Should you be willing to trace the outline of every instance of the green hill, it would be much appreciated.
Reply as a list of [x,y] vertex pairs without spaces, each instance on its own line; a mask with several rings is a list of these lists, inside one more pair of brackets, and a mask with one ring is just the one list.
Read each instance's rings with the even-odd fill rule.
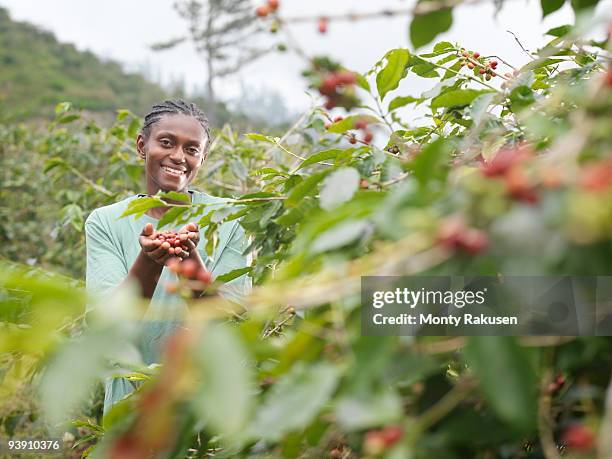
[[91,52],[80,52],[72,45],[58,42],[53,34],[42,30],[31,24],[12,21],[6,9],[0,8],[0,111],[3,116],[16,119],[51,115],[55,104],[61,101],[70,100],[75,106],[92,111],[107,111],[119,108],[127,108],[142,115],[155,102],[166,96],[166,92],[159,86],[148,81],[143,76],[136,74],[126,74],[118,63],[111,61],[103,61]]

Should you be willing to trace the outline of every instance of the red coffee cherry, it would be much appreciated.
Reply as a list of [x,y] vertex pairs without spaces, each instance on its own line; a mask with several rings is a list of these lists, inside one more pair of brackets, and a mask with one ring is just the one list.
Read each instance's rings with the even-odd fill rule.
[[461,236],[459,241],[460,247],[472,255],[476,255],[486,250],[489,244],[488,237],[485,232],[475,229],[469,229]]
[[355,121],[354,125],[355,129],[357,129],[362,130],[367,128],[368,124],[368,122],[364,119],[359,119]]
[[355,84],[357,79],[354,73],[350,71],[344,70],[343,70],[336,73],[336,76],[340,84],[351,85],[351,84]]
[[476,59],[480,57],[480,53],[476,52],[474,52],[473,57]]
[[324,34],[327,32],[328,26],[328,19],[326,18],[320,18],[318,21],[317,28],[318,32],[322,34]]
[[336,93],[336,88],[340,83],[339,79],[337,78],[336,74],[332,73],[325,77],[319,87],[319,92],[323,95],[331,96]]
[[273,12],[277,10],[279,6],[279,0],[268,0],[268,6],[270,10],[271,11]]
[[368,144],[373,140],[373,136],[374,136],[372,132],[370,131],[366,131],[364,135],[363,141]]
[[403,434],[403,430],[398,426],[386,426],[381,432],[383,438],[385,442],[386,447],[392,446],[396,443],[402,438]]
[[561,441],[563,443],[569,448],[582,451],[587,451],[593,449],[595,442],[595,435],[587,428],[581,424],[580,424],[567,427],[562,434]]
[[204,269],[200,269],[197,274],[197,280],[203,283],[209,285],[212,281],[212,276],[210,272]]
[[166,265],[170,271],[174,272],[175,273],[179,273],[181,268],[180,267],[181,261],[177,258],[172,258],[167,261]]
[[505,175],[509,171],[511,167],[524,161],[530,156],[531,152],[530,147],[523,145],[514,145],[516,146],[503,147],[486,163],[481,166],[481,172],[488,177],[497,177]]
[[195,278],[199,268],[198,263],[194,260],[188,259],[181,262],[181,269],[180,273],[184,276],[190,279]]
[[270,12],[270,7],[267,5],[264,5],[257,7],[255,12],[258,17],[266,17]]
[[178,284],[175,282],[167,282],[165,285],[165,290],[169,293],[176,293],[178,290]]
[[605,75],[604,81],[606,86],[609,88],[612,88],[612,67],[609,67]]
[[367,432],[364,438],[363,451],[370,455],[377,456],[401,440],[403,433],[402,429],[397,426],[389,426],[379,430],[371,430]]
[[458,250],[462,250],[472,255],[476,255],[486,250],[489,244],[488,236],[484,231],[473,228],[468,228],[460,217],[449,217],[442,222],[438,230],[437,238],[438,244],[448,249]]

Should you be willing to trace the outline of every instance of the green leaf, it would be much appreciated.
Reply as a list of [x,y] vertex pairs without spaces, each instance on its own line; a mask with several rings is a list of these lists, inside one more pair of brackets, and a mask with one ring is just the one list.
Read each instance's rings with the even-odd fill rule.
[[399,96],[395,98],[389,103],[389,107],[388,110],[391,111],[404,106],[408,104],[420,101],[420,99],[412,96]]
[[173,222],[179,218],[184,213],[190,209],[186,207],[180,207],[174,206],[169,209],[159,220],[157,225],[157,229],[162,228],[168,224]]
[[397,88],[401,79],[407,75],[406,66],[410,57],[410,52],[406,49],[400,49],[402,48],[389,51],[386,55],[387,65],[376,75],[377,90],[382,101],[388,92]]
[[573,26],[569,25],[564,25],[550,29],[544,34],[557,37],[561,37],[567,35],[573,28]]
[[157,195],[165,200],[174,200],[186,203],[190,203],[191,201],[191,197],[187,194],[174,191],[168,191],[166,192],[161,192]]
[[566,61],[563,59],[561,59],[539,58],[528,63],[524,66],[522,68],[523,71],[529,70],[533,70],[553,65],[562,62]]
[[422,99],[434,98],[441,94],[444,89],[444,92],[448,92],[452,89],[445,89],[455,85],[454,89],[458,89],[461,85],[461,81],[457,82],[458,78],[457,77],[453,77],[448,79],[440,81],[432,88],[422,93],[421,96]]
[[446,92],[432,99],[431,106],[432,109],[457,107],[469,105],[470,103],[480,95],[492,92],[487,90],[463,89],[458,89]]
[[586,9],[593,8],[597,5],[599,0],[571,0],[571,5],[575,13],[579,12],[581,10]]
[[69,102],[59,102],[55,107],[55,111],[56,115],[59,115],[64,113],[72,109],[72,104]]
[[80,118],[80,115],[76,114],[65,114],[67,115],[63,115],[55,121],[59,124],[67,124],[72,122]]
[[454,50],[454,46],[449,42],[443,41],[438,43],[433,47],[433,52],[419,55],[422,57],[428,58],[437,56],[451,52]]
[[327,170],[323,172],[317,173],[309,176],[296,185],[291,191],[286,201],[285,202],[287,207],[292,207],[298,204],[302,199],[302,198],[308,194],[317,186],[319,182],[323,180],[327,174]]
[[338,372],[335,367],[330,364],[321,362],[307,367],[301,362],[297,364],[270,389],[257,413],[249,431],[251,438],[279,441],[286,433],[301,430],[309,425],[327,402],[337,386],[338,380]]
[[228,282],[241,276],[246,273],[248,273],[252,271],[252,267],[246,267],[244,268],[239,268],[228,272],[222,275],[216,277],[215,280],[221,282]]
[[126,109],[118,109],[117,112],[116,120],[120,122],[127,118],[130,114],[131,115],[130,111]]
[[340,153],[344,151],[340,149],[330,149],[328,150],[321,151],[312,155],[302,162],[296,170],[299,170],[310,165],[323,161],[331,159],[335,159]]
[[61,158],[57,157],[53,157],[45,161],[43,172],[46,173],[57,167],[59,167],[63,169],[67,169],[68,168],[68,164]]
[[343,167],[332,172],[325,180],[320,193],[320,204],[323,209],[330,210],[345,202],[350,200],[359,187],[360,175],[356,169],[349,167]]
[[[126,345],[115,333],[105,330],[104,332],[100,331],[90,332],[75,340],[66,343],[52,359],[49,366],[44,373],[40,388],[41,400],[45,409],[44,412],[51,424],[56,424],[69,421],[71,412],[83,403],[96,381],[101,379],[106,369],[105,359],[112,353],[120,351]],[[69,398],[66,394],[70,394]]]
[[513,112],[517,112],[527,107],[532,104],[535,100],[534,94],[532,89],[527,86],[522,85],[517,87],[512,90],[509,96],[510,102],[510,107]]
[[265,167],[263,168],[254,170],[249,173],[249,175],[254,176],[264,175],[285,176],[285,177],[290,175],[286,173],[270,167]]
[[371,224],[366,220],[355,220],[349,219],[327,230],[318,236],[313,242],[311,246],[310,253],[315,254],[320,253],[336,249],[350,244],[368,234]]
[[491,104],[495,96],[495,93],[486,93],[481,95],[480,95],[473,100],[470,106],[470,116],[475,124],[481,123],[480,122]]
[[274,139],[270,137],[261,134],[255,133],[248,133],[244,135],[251,140],[261,141],[271,143],[275,143]]
[[337,402],[335,413],[336,418],[341,426],[348,431],[360,430],[392,423],[398,421],[402,415],[402,401],[398,394],[389,388],[379,386],[377,390],[361,394],[357,394],[340,398]]
[[148,210],[152,208],[159,207],[165,207],[167,204],[163,202],[160,198],[156,197],[148,197],[142,198],[135,199],[129,203],[128,207],[125,210],[120,216],[119,219],[131,215],[135,215],[138,217],[144,214]]
[[354,129],[355,122],[359,120],[363,120],[369,124],[374,124],[381,123],[377,117],[370,115],[353,115],[345,118],[340,121],[333,123],[327,130],[327,132],[332,133],[343,133],[349,130]]
[[410,40],[414,48],[417,49],[433,41],[436,36],[450,29],[453,20],[451,9],[442,9],[437,11],[415,16],[410,24]]
[[479,378],[482,389],[493,409],[502,420],[522,431],[529,431],[535,427],[537,402],[536,398],[537,382],[525,349],[520,348],[514,338],[502,336],[475,336],[469,338],[465,351],[467,361]]
[[451,150],[450,142],[446,139],[437,139],[433,143],[427,144],[411,164],[411,168],[415,177],[421,184],[425,184],[433,179],[441,179],[445,178],[448,171],[448,160]]
[[408,65],[411,68],[412,72],[424,78],[433,78],[439,76],[436,71],[436,67],[432,63],[417,56],[413,55],[410,59]]
[[361,74],[357,72],[354,72],[355,75],[357,79],[357,85],[363,89],[369,92],[370,92],[371,89],[369,84],[366,78]]
[[134,138],[137,134],[141,124],[139,118],[133,118],[130,123],[128,127],[127,133],[130,138]]
[[540,0],[542,11],[542,16],[543,18],[555,11],[559,10],[563,5],[565,2],[565,0]]
[[199,416],[209,422],[211,427],[215,432],[230,437],[237,436],[246,426],[253,403],[252,389],[253,373],[248,363],[248,353],[239,336],[232,328],[224,325],[215,324],[205,328],[194,355],[196,366],[202,378],[203,383],[198,385],[199,391],[194,398],[194,407]]
[[443,42],[438,42],[434,47],[433,49],[434,53],[444,53],[449,52],[454,50],[454,46],[450,42],[442,41]]

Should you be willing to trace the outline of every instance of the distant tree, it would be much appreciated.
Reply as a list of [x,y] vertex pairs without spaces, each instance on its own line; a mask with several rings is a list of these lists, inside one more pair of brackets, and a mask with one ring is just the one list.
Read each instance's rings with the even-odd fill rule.
[[189,41],[194,45],[195,49],[207,68],[206,85],[210,108],[214,108],[216,100],[214,82],[217,78],[236,73],[240,68],[267,53],[273,48],[261,48],[254,44],[253,37],[263,31],[255,14],[250,0],[209,0],[205,1],[189,0],[176,1],[174,7],[181,17],[188,22],[188,34],[162,43],[152,45],[152,50],[162,50],[172,48],[184,42]]

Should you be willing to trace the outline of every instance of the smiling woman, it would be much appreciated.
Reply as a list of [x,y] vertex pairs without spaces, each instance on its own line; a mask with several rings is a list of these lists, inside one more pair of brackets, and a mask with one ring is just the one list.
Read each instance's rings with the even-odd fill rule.
[[[145,164],[146,194],[134,195],[114,204],[94,210],[85,222],[87,254],[86,286],[89,291],[98,295],[108,294],[125,281],[135,282],[139,286],[143,297],[151,300],[141,330],[137,345],[144,364],[158,363],[163,342],[180,324],[180,319],[186,310],[186,305],[178,296],[164,289],[166,284],[176,281],[176,274],[169,269],[169,265],[190,265],[191,269],[212,275],[213,279],[219,275],[249,265],[249,258],[242,254],[248,245],[244,231],[237,220],[220,225],[217,248],[212,254],[207,254],[203,248],[204,230],[193,221],[180,228],[163,228],[175,230],[180,236],[181,244],[174,246],[158,237],[161,228],[154,229],[159,220],[170,207],[154,207],[137,219],[119,218],[133,200],[162,191],[172,191],[188,195],[194,204],[218,202],[222,199],[188,188],[208,155],[210,144],[210,130],[207,118],[201,110],[194,105],[180,100],[169,100],[154,106],[146,117],[142,128],[136,139],[137,152]],[[105,385],[104,414],[115,403],[137,387],[125,378],[109,378]],[[251,278],[245,274],[223,285],[219,292],[226,298],[240,303],[251,287]],[[200,290],[194,290],[194,295],[201,294]]]

